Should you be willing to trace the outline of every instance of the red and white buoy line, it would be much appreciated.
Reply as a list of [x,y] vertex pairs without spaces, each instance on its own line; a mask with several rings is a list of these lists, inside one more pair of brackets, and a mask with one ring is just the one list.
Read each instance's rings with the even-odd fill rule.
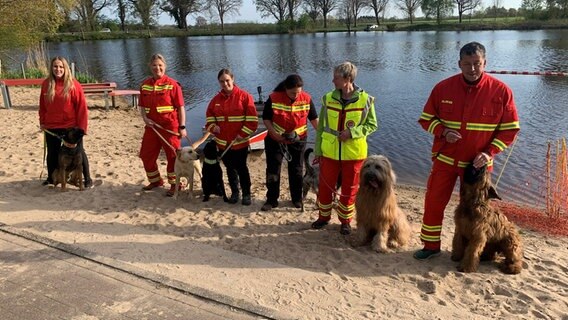
[[551,76],[568,76],[568,72],[562,72],[542,71],[500,71],[492,70],[490,71],[486,71],[487,73],[496,74],[501,74],[522,75],[532,75]]

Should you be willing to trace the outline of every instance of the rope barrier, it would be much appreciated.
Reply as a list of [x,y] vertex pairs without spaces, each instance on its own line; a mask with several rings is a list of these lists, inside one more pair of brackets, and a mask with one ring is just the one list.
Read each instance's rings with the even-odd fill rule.
[[522,75],[531,75],[550,76],[568,76],[568,72],[562,72],[542,71],[505,71],[489,70],[491,71],[486,71],[487,73],[496,74],[501,74]]

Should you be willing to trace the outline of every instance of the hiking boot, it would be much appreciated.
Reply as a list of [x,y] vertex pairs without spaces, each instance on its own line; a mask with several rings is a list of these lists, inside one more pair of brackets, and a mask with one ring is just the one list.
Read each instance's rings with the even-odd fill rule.
[[156,182],[153,182],[143,187],[142,190],[147,191],[151,190],[155,188],[163,186],[164,182],[163,180],[160,180]]
[[323,220],[319,219],[317,220],[311,224],[311,228],[314,229],[320,229],[327,225],[330,222]]
[[93,188],[93,184],[91,179],[87,179],[89,180],[85,180],[84,184],[84,188],[87,189]]
[[302,201],[292,201],[293,206],[296,208],[302,208]]
[[424,248],[414,253],[413,257],[418,260],[427,260],[440,255],[441,253],[440,249],[436,250],[426,249]]
[[43,181],[41,185],[44,186],[46,186],[54,183],[48,179],[48,180]]
[[261,208],[261,211],[269,211],[273,208],[279,207],[277,206],[279,205],[278,201],[270,202],[272,201],[266,201]]
[[228,203],[232,204],[236,204],[239,200],[240,196],[238,192],[234,193],[232,193],[228,201]]
[[251,200],[251,196],[249,195],[243,195],[242,201],[241,203],[246,206],[251,205],[252,201]]
[[340,229],[340,234],[345,235],[347,235],[351,234],[351,227],[349,223],[342,223]]

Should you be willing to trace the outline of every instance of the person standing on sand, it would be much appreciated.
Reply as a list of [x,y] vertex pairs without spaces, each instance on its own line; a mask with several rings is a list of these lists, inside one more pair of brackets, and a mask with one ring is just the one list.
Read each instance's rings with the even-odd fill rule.
[[301,208],[302,204],[302,188],[303,164],[302,155],[305,149],[308,132],[308,120],[317,129],[318,115],[310,95],[303,90],[303,80],[298,74],[292,74],[279,84],[270,95],[264,106],[262,117],[269,134],[265,137],[266,175],[267,199],[261,208],[263,212],[279,206],[278,200],[280,193],[280,178],[282,161],[285,157],[288,162],[288,172],[290,195],[294,207]]
[[334,67],[332,82],[336,88],[328,93],[322,98],[322,108],[319,115],[314,154],[320,159],[319,193],[317,203],[319,210],[319,218],[311,224],[311,229],[321,229],[329,223],[338,179],[341,178],[341,192],[337,209],[339,219],[341,223],[340,232],[343,236],[351,233],[350,223],[354,215],[355,199],[359,184],[359,176],[362,165],[367,156],[367,137],[378,129],[373,97],[353,83],[357,75],[357,67],[348,61]]
[[[45,132],[45,139],[47,150],[47,154],[46,159],[48,171],[48,177],[41,185],[46,185],[53,184],[53,174],[58,165],[58,159],[62,141],[60,137],[65,133],[67,129],[77,127],[83,130],[83,134],[87,134],[88,120],[88,110],[85,96],[80,83],[72,75],[67,61],[65,58],[57,56],[52,59],[50,65],[50,73],[43,83],[41,89],[39,105],[39,120],[41,130]],[[90,174],[87,156],[83,147],[83,139],[82,137],[76,147],[82,148],[84,187],[88,189],[93,186]]]
[[149,183],[141,189],[146,190],[151,190],[164,184],[157,164],[157,160],[162,148],[167,158],[167,178],[170,188],[165,194],[170,197],[174,195],[176,177],[175,170],[176,150],[180,148],[180,138],[187,136],[185,124],[185,114],[184,101],[181,87],[179,83],[165,74],[166,68],[166,62],[162,54],[155,54],[151,57],[150,64],[152,75],[141,84],[139,104],[141,116],[145,124],[144,134],[142,140],[140,154]]
[[221,89],[210,102],[206,111],[206,130],[215,135],[215,141],[218,147],[219,151],[223,153],[222,160],[226,168],[229,183],[232,193],[228,202],[235,205],[240,199],[239,184],[242,190],[242,205],[248,205],[252,204],[251,195],[251,179],[247,164],[249,141],[250,137],[256,130],[258,126],[258,118],[252,95],[238,87],[234,82],[234,74],[228,69],[220,69],[217,78]]
[[470,42],[460,49],[458,65],[462,72],[442,81],[434,87],[418,121],[422,128],[433,135],[432,157],[433,165],[427,184],[425,199],[423,220],[420,237],[425,247],[414,254],[415,259],[424,260],[440,255],[442,223],[446,206],[449,201],[458,176],[462,184],[464,168],[471,163],[477,168],[487,165],[489,171],[492,170],[494,156],[512,144],[520,128],[517,112],[511,89],[504,83],[484,72],[486,64],[486,51],[484,46],[476,42]]

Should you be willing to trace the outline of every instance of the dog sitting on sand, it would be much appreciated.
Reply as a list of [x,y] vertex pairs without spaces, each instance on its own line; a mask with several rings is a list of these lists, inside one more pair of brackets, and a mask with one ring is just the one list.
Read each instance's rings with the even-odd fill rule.
[[78,186],[81,191],[84,190],[83,175],[82,173],[83,169],[83,151],[79,143],[84,134],[83,130],[79,128],[71,128],[66,130],[65,134],[61,138],[63,142],[58,154],[58,167],[53,173],[52,179],[56,187],[61,182],[61,191],[66,191],[68,183]]
[[194,179],[194,175],[195,171],[201,179],[201,165],[199,159],[199,155],[194,150],[192,146],[188,146],[180,148],[176,152],[176,159],[174,169],[176,176],[175,186],[174,199],[177,199],[180,188],[181,190],[180,178],[184,176],[187,180],[187,184],[189,192],[188,195],[191,199],[193,197]]
[[215,195],[222,196],[224,202],[228,202],[224,186],[223,177],[223,173],[219,162],[217,145],[214,140],[210,140],[205,146],[203,150],[204,158],[202,169],[202,180],[203,198],[203,202],[209,201],[211,195]]
[[304,200],[310,190],[317,196],[319,193],[319,167],[315,167],[311,165],[309,158],[311,153],[313,152],[313,148],[307,148],[304,152],[304,156],[305,172],[303,178],[302,192],[303,192],[302,196],[302,200]]
[[460,202],[455,211],[455,230],[452,247],[451,260],[460,262],[458,270],[464,272],[475,272],[478,267],[480,260],[494,261],[499,253],[503,254],[505,258],[500,265],[501,271],[507,274],[519,274],[522,269],[522,242],[516,227],[497,209],[490,205],[490,199],[501,199],[492,184],[490,175],[485,166],[477,169],[470,165],[464,170],[463,184],[460,188]]
[[395,191],[396,177],[390,162],[384,155],[373,155],[366,158],[360,173],[360,184],[355,203],[356,213],[357,230],[350,240],[352,246],[360,246],[372,242],[372,247],[376,252],[383,253],[390,252],[397,248],[405,246],[409,242],[410,236],[410,227],[405,214],[398,206]]

